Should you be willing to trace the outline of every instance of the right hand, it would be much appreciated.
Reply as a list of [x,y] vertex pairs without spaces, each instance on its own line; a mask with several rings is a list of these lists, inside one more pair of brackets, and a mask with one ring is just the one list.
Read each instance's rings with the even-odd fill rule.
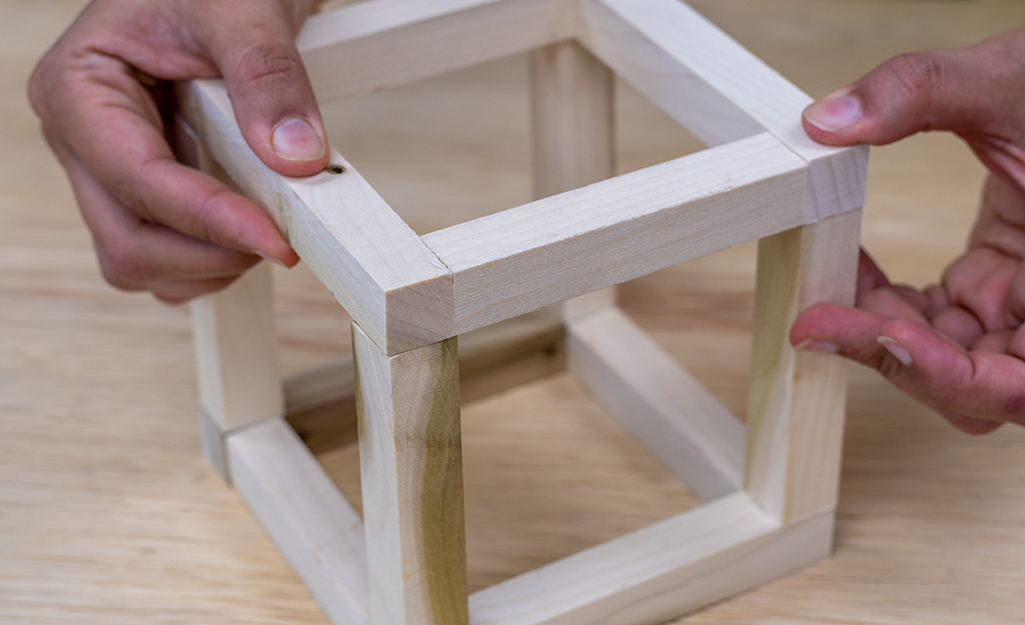
[[263,257],[291,267],[300,260],[263,210],[210,176],[178,163],[165,136],[169,111],[156,95],[173,80],[223,76],[245,141],[269,168],[289,177],[317,174],[327,163],[327,138],[314,96],[293,39],[315,0],[93,0],[38,64],[29,83],[30,102],[42,121],[44,136],[66,170],[85,221],[91,231],[103,276],[114,286],[128,290],[149,290],[165,302],[181,302],[226,286]]
[[890,283],[882,271],[864,253],[860,264],[856,308],[823,303],[800,313],[790,332],[791,342],[806,350],[834,352],[876,369],[897,387],[934,409],[961,430],[979,435],[1008,422],[1025,425],[1025,98],[1025,34],[1024,30],[1005,34],[969,48],[916,53],[891,59],[861,79],[816,102],[805,111],[804,126],[810,137],[827,145],[887,144],[924,130],[949,130],[964,139],[991,173],[966,251],[946,268],[939,284],[920,290]]

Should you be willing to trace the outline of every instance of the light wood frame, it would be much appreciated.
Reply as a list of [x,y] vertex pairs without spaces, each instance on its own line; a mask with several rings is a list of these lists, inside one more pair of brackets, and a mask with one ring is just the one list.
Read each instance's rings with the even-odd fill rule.
[[[353,362],[341,362],[280,381],[269,271],[258,267],[228,289],[194,303],[203,441],[208,458],[236,488],[335,625],[557,625],[659,623],[824,558],[831,549],[846,390],[843,362],[825,355],[794,351],[785,338],[796,312],[815,302],[852,302],[868,151],[822,147],[806,138],[798,120],[809,98],[686,5],[676,0],[372,0],[310,17],[297,40],[321,101],[371,92],[531,49],[536,202],[418,237],[336,150],[326,172],[304,179],[287,179],[266,168],[244,143],[222,81],[198,80],[178,85],[182,138],[196,140],[190,160],[236,185],[265,208],[307,264],[353,318]],[[617,418],[707,503],[698,508],[467,596],[458,403],[567,367]],[[752,239],[760,241],[747,428],[615,307],[612,285]],[[612,178],[612,70],[629,82],[710,147],[706,151]],[[318,449],[353,440],[356,427],[358,413],[364,519],[338,493],[296,431]]]

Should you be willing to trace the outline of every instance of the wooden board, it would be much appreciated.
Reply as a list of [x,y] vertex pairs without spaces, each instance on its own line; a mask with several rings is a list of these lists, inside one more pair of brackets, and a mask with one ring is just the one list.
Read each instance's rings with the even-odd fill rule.
[[804,223],[805,163],[771,137],[763,134],[582,188],[425,235],[423,239],[453,273],[456,330],[463,332],[601,288]]
[[745,434],[743,424],[717,399],[697,382],[619,309],[612,308],[569,323],[568,367],[622,425],[642,442],[683,482],[704,500],[708,501],[739,490],[742,484]]
[[[84,0],[1,3],[0,98],[9,119],[0,133],[0,413],[0,621],[76,625],[233,621],[289,625],[325,625],[326,617],[234,492],[223,486],[197,450],[195,368],[187,309],[162,306],[145,295],[116,292],[104,283],[63,173],[45,146],[23,93],[27,77],[39,56],[84,6]],[[831,559],[690,616],[687,625],[884,622],[899,625],[945,622],[1014,625],[1021,623],[1025,512],[1025,430],[1007,427],[983,438],[966,437],[862,367],[852,367],[836,552]],[[679,496],[658,490],[667,478],[640,471],[651,459],[594,424],[600,411],[566,378],[500,396],[474,408],[475,430],[494,443],[475,452],[474,478],[466,493],[472,543],[470,582],[476,588],[562,556],[571,547],[600,541],[638,514],[656,515]],[[808,92],[820,96],[902,50],[969,44],[1025,20],[1020,3],[865,0],[695,0],[691,4]],[[894,279],[924,286],[963,248],[984,172],[956,138],[931,134],[874,151],[863,239]],[[517,124],[527,116],[522,79],[525,62],[521,57],[368,101],[386,108],[400,96],[440,116],[449,115],[453,84],[463,86],[468,98],[497,93],[521,105],[493,125],[487,111],[458,112],[462,122],[482,139],[438,144],[437,136],[379,119],[349,125],[341,135],[384,162],[399,145],[430,151],[443,161],[424,178],[421,210],[441,214],[450,206],[446,159],[470,163],[460,175],[491,181],[496,171],[523,184],[466,186],[464,202],[514,207],[528,192],[527,143]],[[742,251],[700,260],[632,284],[622,305],[702,382],[734,406],[729,394],[746,385],[751,256]],[[320,330],[337,324],[334,297],[276,267],[283,357],[289,371],[341,355],[345,341]],[[624,133],[621,160],[626,171],[648,164],[675,136],[662,117],[631,98],[624,109],[637,131]],[[328,458],[333,481],[354,479],[338,453]],[[479,149],[490,141],[506,141],[512,157]],[[406,190],[385,184],[386,199]]]
[[584,625],[598,622],[610,625],[663,622],[782,574],[820,560],[828,554],[833,524],[832,513],[828,511],[782,529],[740,492],[474,594],[470,601],[474,625]]
[[[560,319],[551,311],[541,310],[459,336],[459,384],[460,402],[464,405],[565,370],[564,330]],[[357,441],[357,429],[354,368],[351,353],[342,358],[290,376],[283,383],[288,421],[314,453],[321,453]]]
[[222,80],[199,80],[178,84],[178,94],[183,116],[207,149],[245,193],[265,208],[302,258],[332,292],[353,318],[359,320],[371,335],[393,354],[452,336],[452,281],[447,269],[345,159],[333,150],[330,168],[319,174],[303,179],[287,179],[263,165],[242,138]]
[[866,147],[839,149],[816,144],[807,137],[800,124],[801,113],[812,99],[686,4],[673,0],[581,0],[585,20],[578,36],[597,56],[700,139],[712,146],[768,131],[808,163],[807,224],[829,216],[864,206],[867,157]]
[[821,301],[852,305],[857,272],[860,211],[854,211],[762,240],[759,245],[758,273],[748,412],[748,450],[745,468],[745,490],[774,517],[786,523],[834,506],[837,499],[847,383],[846,361],[816,353],[796,352],[787,340],[787,331],[799,311]]
[[356,369],[361,474],[367,553],[371,621],[378,625],[468,625],[458,375],[457,338],[389,357],[353,323],[353,341]]
[[401,0],[378,0],[354,4],[309,18],[297,37],[297,43],[319,99],[323,102],[382,90],[535,48],[572,37],[575,8],[573,0],[450,0],[408,3]]
[[338,625],[362,625],[371,623],[367,604],[368,586],[363,525],[359,516],[338,492],[308,450],[281,417],[251,426],[228,437],[230,468],[236,489],[331,620]]

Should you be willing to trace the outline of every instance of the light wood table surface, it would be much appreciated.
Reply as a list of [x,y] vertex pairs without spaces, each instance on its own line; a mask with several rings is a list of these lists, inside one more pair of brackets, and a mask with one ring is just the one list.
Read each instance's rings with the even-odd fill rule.
[[[0,6],[0,406],[0,624],[327,623],[322,614],[238,498],[206,465],[199,451],[193,357],[187,308],[167,308],[145,294],[120,293],[104,285],[64,175],[43,144],[23,91],[33,63],[83,5],[80,0],[5,0]],[[864,369],[852,371],[835,554],[830,560],[697,613],[687,623],[1025,623],[1025,431],[1011,426],[977,439],[959,433]],[[696,501],[602,412],[566,374],[463,407],[470,582],[472,591],[691,507]],[[421,233],[529,200],[525,60],[518,57],[325,109],[334,143]],[[900,51],[966,44],[1025,23],[1025,4],[906,0],[697,0],[695,6],[809,93],[819,97]],[[965,242],[983,173],[963,144],[949,136],[931,134],[872,152],[863,242],[896,279],[920,285],[933,281]],[[753,281],[753,247],[746,246],[664,271],[623,287],[622,306],[739,414],[744,410]],[[284,365],[289,373],[336,357],[348,348],[347,320],[332,299],[302,267],[277,273]],[[620,170],[627,171],[701,148],[630,90],[620,89]],[[320,457],[347,496],[359,501],[356,451],[350,447]]]

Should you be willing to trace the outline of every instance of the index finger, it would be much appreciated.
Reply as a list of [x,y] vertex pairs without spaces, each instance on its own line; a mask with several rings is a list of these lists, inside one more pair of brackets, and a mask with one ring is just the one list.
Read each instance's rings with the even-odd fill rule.
[[239,251],[261,253],[293,266],[299,259],[266,213],[251,201],[230,191],[225,185],[212,177],[177,162],[164,136],[160,114],[148,92],[137,80],[132,69],[117,59],[97,53],[85,67],[68,69],[67,91],[54,108],[62,137],[101,183],[122,203],[142,219],[163,224],[190,236]]

